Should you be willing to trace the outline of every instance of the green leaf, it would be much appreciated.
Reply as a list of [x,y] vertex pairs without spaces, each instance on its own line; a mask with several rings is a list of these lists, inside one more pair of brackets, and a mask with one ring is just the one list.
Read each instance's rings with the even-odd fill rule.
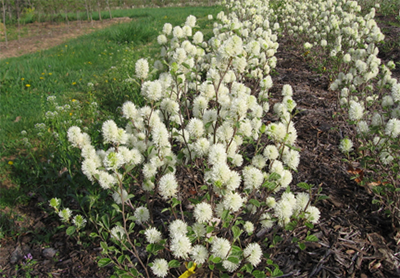
[[258,200],[254,199],[250,199],[249,202],[258,208],[259,206],[260,208],[260,202]]
[[212,230],[213,232],[215,228],[212,226],[207,226],[206,231],[207,234],[212,232]]
[[312,223],[306,222],[305,225],[307,227],[310,229],[313,229],[314,227],[314,225]]
[[297,186],[304,189],[309,190],[313,187],[313,185],[303,182],[301,182],[297,184]]
[[173,198],[172,201],[172,207],[175,207],[181,203],[181,201],[177,200],[179,199]]
[[229,214],[229,210],[224,210],[222,214],[222,217],[221,217],[223,221],[224,221],[228,220]]
[[208,190],[208,186],[206,185],[204,185],[200,187],[200,190]]
[[234,256],[229,256],[227,260],[235,264],[238,264],[239,262],[239,258],[238,258]]
[[94,238],[96,238],[100,236],[96,233],[92,232],[93,233],[90,233],[89,237]]
[[211,264],[210,263],[209,268],[210,270],[214,270],[215,265]]
[[298,244],[300,249],[303,250],[307,249],[306,248],[306,246],[303,242],[299,242]]
[[317,197],[317,201],[328,199],[329,199],[329,196],[324,195],[320,195]]
[[110,225],[109,220],[109,219],[108,215],[103,215],[101,218],[102,222],[107,230],[109,230]]
[[274,172],[275,173],[271,173],[269,176],[269,180],[276,181],[280,179],[281,177],[279,174]]
[[317,242],[319,241],[318,237],[317,237],[314,235],[308,235],[305,240],[311,242]]
[[231,249],[231,255],[234,256],[241,257],[243,253],[242,249],[239,247],[235,245],[233,245]]
[[117,260],[120,264],[123,264],[125,259],[125,255],[120,255]]
[[297,226],[298,222],[296,221],[292,221],[288,223],[285,227],[286,230],[293,231]]
[[210,260],[214,263],[218,263],[222,261],[223,260],[219,257],[215,257]]
[[172,260],[168,262],[168,266],[171,268],[178,268],[180,266],[180,262],[176,260]]
[[239,227],[235,225],[235,226],[232,227],[232,230],[234,238],[235,239],[239,238],[242,232],[243,232]]
[[263,272],[259,270],[256,270],[252,272],[252,275],[256,278],[265,278],[266,276],[267,275]]
[[107,242],[102,241],[101,243],[100,241],[100,245],[103,250],[103,251],[107,251],[108,249],[108,247]]
[[98,266],[100,267],[104,267],[110,264],[111,263],[111,259],[107,258],[103,258],[98,261]]
[[66,233],[69,237],[70,236],[76,231],[76,227],[75,226],[71,226],[67,228]]
[[278,277],[283,275],[284,274],[277,266],[272,273],[272,277]]

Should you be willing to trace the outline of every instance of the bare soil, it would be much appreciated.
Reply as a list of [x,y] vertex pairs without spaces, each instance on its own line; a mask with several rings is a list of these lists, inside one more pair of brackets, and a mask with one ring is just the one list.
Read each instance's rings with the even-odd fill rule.
[[[0,42],[0,59],[5,58],[22,56],[22,55],[48,49],[57,45],[62,44],[68,40],[74,38],[108,27],[115,24],[130,22],[132,19],[128,17],[123,17],[121,18],[116,18],[99,21],[72,21],[68,23],[53,23],[49,22],[41,23],[34,23],[23,26],[27,28],[27,36],[19,39],[10,41],[6,44],[5,42]],[[3,40],[5,36],[0,36]]]
[[[294,92],[294,98],[302,112],[297,115],[294,121],[298,134],[297,144],[301,149],[301,160],[298,172],[294,176],[293,185],[303,181],[322,187],[322,194],[329,195],[329,199],[316,203],[321,212],[320,222],[311,232],[319,237],[319,242],[309,243],[303,252],[294,244],[283,244],[277,249],[268,251],[273,259],[284,273],[284,277],[400,277],[400,233],[392,227],[391,222],[379,208],[372,205],[372,196],[367,188],[359,186],[351,177],[346,163],[342,161],[343,156],[337,147],[345,131],[340,121],[332,117],[337,109],[336,94],[328,89],[330,84],[328,78],[310,69],[298,53],[282,42],[277,55],[278,61],[276,70],[278,74],[273,77],[275,86],[272,92],[272,101],[280,99],[281,89],[284,84],[292,85]],[[15,269],[16,264],[20,265],[24,261],[23,256],[30,253],[37,262],[30,271],[30,276],[47,277],[110,277],[112,268],[98,268],[96,261],[101,252],[98,242],[94,241],[85,245],[80,245],[62,231],[55,232],[52,237],[41,242],[31,241],[36,237],[56,228],[59,224],[50,221],[48,215],[36,205],[42,200],[37,196],[28,206],[18,208],[19,212],[32,220],[27,224],[31,231],[14,238],[2,239],[0,249],[0,272],[7,277],[24,275],[24,271]],[[400,49],[383,47],[380,56],[385,61],[391,60],[400,62]],[[382,30],[387,33],[388,43],[392,43],[399,39],[400,29],[380,23]],[[57,43],[49,36],[42,35],[42,46],[49,47]],[[52,248],[58,252],[53,258],[46,257],[45,248]],[[58,41],[75,36],[77,32],[70,32],[64,37],[60,36]],[[399,80],[400,71],[395,69],[393,76]],[[10,51],[8,55],[20,55],[20,51]],[[191,277],[204,277],[199,273]],[[299,230],[297,234],[301,235],[304,231]],[[273,236],[266,233],[267,238]],[[14,258],[15,263],[10,262]]]

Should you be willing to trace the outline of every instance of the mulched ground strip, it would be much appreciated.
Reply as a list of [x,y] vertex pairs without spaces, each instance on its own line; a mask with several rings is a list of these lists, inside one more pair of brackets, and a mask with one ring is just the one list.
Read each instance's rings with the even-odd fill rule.
[[[329,84],[328,79],[310,70],[299,54],[285,50],[286,46],[282,42],[277,54],[278,62],[276,70],[278,74],[273,77],[275,86],[272,92],[272,102],[281,100],[281,89],[284,84],[292,85],[295,99],[301,112],[294,119],[298,135],[297,145],[301,148],[301,160],[298,172],[294,174],[293,189],[298,182],[306,182],[322,188],[322,193],[330,197],[326,200],[320,201],[317,205],[321,212],[321,219],[312,232],[318,236],[319,242],[307,243],[307,247],[303,252],[294,244],[281,244],[277,250],[268,250],[274,260],[285,274],[284,277],[400,277],[400,246],[395,243],[400,237],[392,228],[389,219],[371,203],[372,197],[367,190],[352,180],[347,170],[347,164],[342,161],[343,156],[338,149],[339,140],[345,135],[345,130],[339,121],[331,118],[336,109],[336,94],[328,90]],[[100,248],[96,243],[86,246],[79,245],[73,240],[67,237],[64,232],[59,232],[49,239],[47,244],[36,244],[32,242],[33,234],[24,234],[15,239],[2,239],[0,249],[0,273],[7,277],[24,276],[23,270],[18,272],[10,261],[12,255],[21,262],[23,255],[30,253],[37,262],[30,274],[33,276],[48,277],[50,273],[54,277],[110,277],[112,268],[97,268],[96,258],[100,255]],[[52,229],[59,223],[51,223],[43,212],[37,207],[34,200],[31,206],[21,209],[35,220],[32,225],[32,229],[41,234],[46,234],[40,228]],[[389,49],[387,53],[380,53],[382,59],[400,62],[400,49]],[[400,30],[380,23],[382,30],[388,32],[387,37],[392,40],[398,39]],[[53,248],[59,253],[52,258],[45,258],[43,250],[47,248]],[[295,235],[300,237],[304,236],[305,231],[300,229],[295,231]],[[392,75],[399,80],[400,72],[398,68]],[[378,17],[382,22],[384,18]]]

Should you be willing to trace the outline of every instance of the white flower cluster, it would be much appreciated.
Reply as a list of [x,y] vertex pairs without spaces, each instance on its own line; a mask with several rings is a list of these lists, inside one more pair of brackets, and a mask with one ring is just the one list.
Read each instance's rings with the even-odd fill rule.
[[[129,203],[128,187],[123,186],[126,170],[136,176],[136,183],[153,198],[158,198],[163,202],[172,204],[183,198],[179,172],[182,166],[199,161],[206,166],[202,178],[212,200],[206,199],[194,205],[192,211],[194,223],[188,226],[185,215],[169,223],[169,249],[176,259],[191,260],[199,264],[206,262],[211,254],[222,259],[223,267],[230,272],[236,271],[242,260],[256,266],[262,261],[261,247],[256,243],[248,243],[237,263],[227,259],[233,255],[231,242],[217,233],[223,215],[245,216],[249,196],[259,203],[264,203],[262,191],[277,194],[278,190],[287,188],[292,180],[291,170],[296,170],[299,164],[300,154],[295,149],[297,134],[292,119],[292,113],[296,106],[291,85],[284,85],[282,91],[283,100],[272,108],[280,120],[263,126],[263,117],[269,110],[269,91],[272,87],[272,79],[269,73],[276,65],[277,60],[275,56],[278,47],[276,31],[280,25],[270,23],[267,16],[272,15],[267,1],[256,0],[251,1],[231,1],[229,5],[232,11],[228,16],[221,12],[217,17],[219,22],[214,24],[213,37],[206,42],[200,30],[193,34],[192,30],[196,25],[196,18],[189,15],[183,27],[166,24],[157,40],[162,47],[161,56],[163,60],[155,63],[158,79],[150,80],[148,62],[141,58],[136,64],[136,76],[141,82],[141,93],[148,103],[140,108],[128,101],[122,105],[123,116],[128,122],[125,128],[118,127],[115,121],[111,119],[103,123],[102,132],[104,143],[109,145],[108,150],[96,150],[91,144],[88,136],[77,127],[71,127],[67,134],[71,143],[82,150],[82,172],[93,182],[97,181],[103,189],[110,190],[116,204]],[[242,227],[247,234],[255,233],[258,228],[274,224],[277,217],[280,226],[286,224],[301,211],[306,214],[305,219],[315,224],[319,218],[319,210],[287,194],[277,202],[268,199],[267,205],[259,209],[266,212],[261,217],[261,225],[247,221]],[[164,277],[168,274],[168,263],[163,259],[154,259],[151,268],[155,276]],[[133,213],[137,224],[144,225],[148,223],[150,213],[146,206],[138,206]],[[162,234],[155,228],[147,228],[144,233],[149,244],[162,242]],[[258,149],[249,163],[243,158],[248,155],[246,147],[251,141]],[[116,240],[126,235],[116,225],[111,232]],[[206,235],[209,226],[214,224],[216,231]],[[269,141],[265,148],[259,143],[261,139]],[[207,237],[211,245],[200,244]],[[256,88],[246,86],[251,79]],[[199,244],[195,245],[193,238],[197,239]]]
[[358,135],[355,141],[348,138],[342,140],[339,147],[345,154],[353,150],[353,143],[365,146],[372,151],[371,156],[380,158],[371,167],[380,167],[379,162],[386,166],[400,157],[400,152],[391,146],[399,144],[400,127],[398,123],[400,118],[400,85],[398,80],[392,77],[391,70],[395,69],[395,64],[391,61],[384,66],[378,56],[379,49],[376,45],[385,38],[375,20],[375,8],[371,8],[369,13],[361,15],[361,6],[355,1],[340,0],[336,1],[323,1],[313,0],[309,1],[286,1],[279,10],[276,17],[289,35],[307,48],[311,47],[307,42],[314,41],[313,49],[314,57],[325,61],[331,57],[331,61],[337,65],[339,70],[336,78],[330,85],[331,90],[338,91],[340,98],[340,105],[348,115],[351,125],[355,125]]

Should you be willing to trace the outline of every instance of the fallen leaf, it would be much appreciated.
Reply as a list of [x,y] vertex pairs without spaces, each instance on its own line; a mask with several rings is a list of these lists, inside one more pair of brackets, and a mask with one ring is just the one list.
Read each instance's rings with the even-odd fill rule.
[[21,120],[21,116],[17,116],[15,120],[14,121],[15,123],[20,121]]

